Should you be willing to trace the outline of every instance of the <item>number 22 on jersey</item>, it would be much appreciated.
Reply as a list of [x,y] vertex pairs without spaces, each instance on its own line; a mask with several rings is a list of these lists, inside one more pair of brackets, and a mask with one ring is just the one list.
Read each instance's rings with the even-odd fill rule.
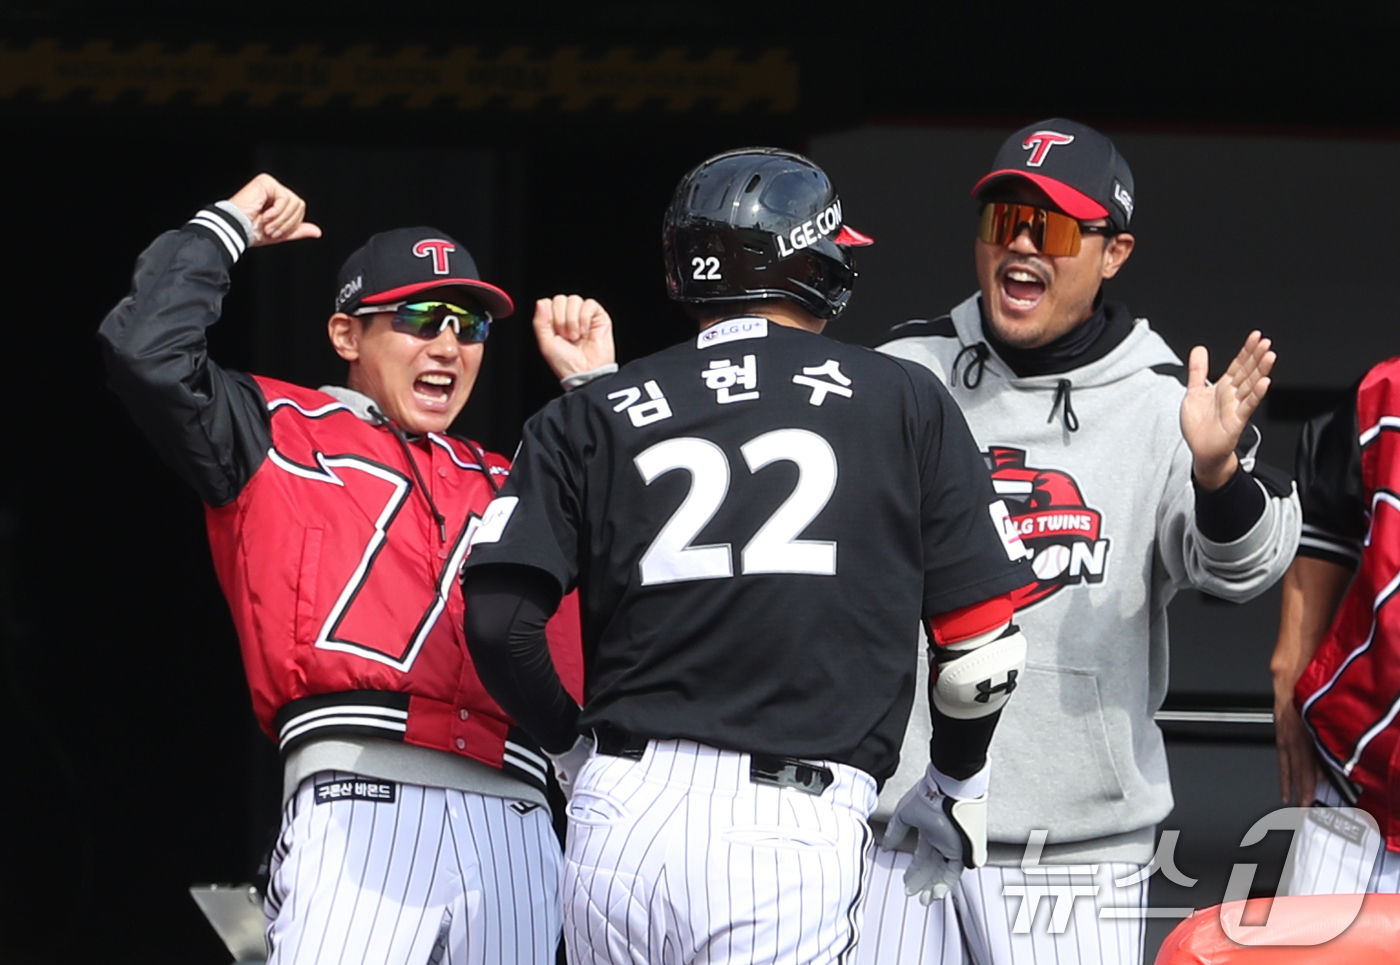
[[[836,575],[837,542],[797,538],[824,509],[834,491],[838,474],[836,456],[829,443],[817,433],[801,429],[780,429],[761,434],[739,447],[750,475],[779,460],[793,462],[799,471],[795,488],[755,533],[740,553],[740,574],[775,574]],[[633,459],[645,485],[674,470],[686,470],[691,484],[679,507],[669,517],[640,559],[641,585],[734,577],[733,549],[726,543],[695,545],[693,541],[721,508],[729,492],[731,467],[722,449],[710,441],[696,437],[677,437],[652,445]]]

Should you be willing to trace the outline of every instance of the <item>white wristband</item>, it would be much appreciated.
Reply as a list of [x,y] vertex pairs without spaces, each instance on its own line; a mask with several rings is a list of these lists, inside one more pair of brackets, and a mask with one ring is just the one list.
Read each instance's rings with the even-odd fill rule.
[[927,776],[943,793],[949,797],[961,800],[969,800],[981,797],[987,793],[990,775],[990,760],[980,770],[967,778],[961,780],[953,778],[943,773],[931,763],[927,767]]
[[572,374],[561,379],[560,384],[566,392],[580,387],[598,378],[618,372],[618,365],[614,363],[608,363],[589,371]]

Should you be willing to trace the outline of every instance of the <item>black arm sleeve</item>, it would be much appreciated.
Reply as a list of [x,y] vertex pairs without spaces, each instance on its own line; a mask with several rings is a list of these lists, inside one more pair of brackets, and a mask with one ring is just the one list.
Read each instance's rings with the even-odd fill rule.
[[579,708],[562,684],[551,659],[545,631],[546,623],[558,607],[561,595],[554,579],[544,572],[520,565],[496,564],[470,569],[464,578],[465,634],[477,674],[493,699],[548,752],[558,754],[569,750],[577,740]]
[[1222,486],[1215,490],[1205,490],[1192,478],[1195,494],[1195,516],[1197,528],[1203,536],[1215,543],[1233,542],[1248,533],[1263,515],[1266,507],[1265,492],[1249,472],[1240,469]]
[[1001,715],[1001,709],[983,717],[967,719],[952,718],[943,714],[932,702],[933,684],[930,684],[929,698],[931,711],[933,735],[930,744],[930,760],[939,771],[958,780],[965,780],[980,770],[987,763],[987,751]]
[[[932,656],[936,664],[929,676],[927,698],[931,716],[932,734],[930,745],[930,760],[939,771],[958,780],[965,780],[983,768],[987,761],[987,752],[1002,713],[1000,709],[980,717],[968,718],[953,718],[940,710],[935,699],[935,692],[939,673],[946,666],[977,651],[952,651],[933,644],[933,627],[929,625]],[[1004,629],[1002,635],[1012,632],[1017,628],[1012,624]],[[1011,690],[1016,685],[1012,677]]]
[[206,329],[218,320],[234,257],[200,225],[160,236],[138,259],[131,292],[106,316],[98,332],[107,367],[108,382],[164,460],[210,505],[219,506],[233,501],[265,457],[272,441],[265,398],[251,376],[225,371],[207,357]]
[[1192,474],[1192,482],[1195,494],[1195,522],[1200,533],[1214,543],[1230,543],[1246,535],[1265,514],[1268,497],[1283,498],[1292,494],[1292,480],[1283,472],[1256,459],[1262,439],[1259,428],[1251,423],[1244,428],[1235,451],[1241,467],[1224,485],[1214,491],[1203,489]]

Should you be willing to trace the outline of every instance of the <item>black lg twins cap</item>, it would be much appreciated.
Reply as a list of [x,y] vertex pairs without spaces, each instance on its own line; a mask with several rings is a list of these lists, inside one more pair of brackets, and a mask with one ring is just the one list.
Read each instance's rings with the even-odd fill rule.
[[991,186],[1012,177],[1024,178],[1039,186],[1064,213],[1081,220],[1104,218],[1118,231],[1128,230],[1134,208],[1133,179],[1128,165],[1107,137],[1084,124],[1061,118],[1052,118],[1027,126],[1009,137],[1000,148],[995,158],[992,171],[979,180],[972,190],[972,197],[979,198]]

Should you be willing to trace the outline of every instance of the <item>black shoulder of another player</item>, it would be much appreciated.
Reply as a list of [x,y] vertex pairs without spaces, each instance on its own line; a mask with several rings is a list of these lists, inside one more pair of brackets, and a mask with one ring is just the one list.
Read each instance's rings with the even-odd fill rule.
[[991,493],[990,475],[961,409],[944,383],[924,365],[901,357],[875,351],[874,356],[885,366],[889,367],[889,374],[885,378],[887,386],[902,381],[902,388],[908,400],[906,416],[924,470],[930,474],[946,471],[942,464],[949,452],[955,452],[959,457],[970,454],[985,478],[987,493]]
[[589,428],[590,386],[584,386],[551,401],[527,420],[509,475],[473,535],[470,552],[464,566],[466,571],[502,564],[539,571],[552,581],[560,595],[572,589],[578,574],[578,547],[583,526],[584,456],[594,446]]
[[920,514],[925,556],[924,616],[944,613],[987,600],[1030,583],[1034,578],[1017,548],[1014,554],[999,520],[1006,514],[996,495],[985,458],[950,391],[927,367],[895,356],[883,356],[891,366],[889,381],[904,376],[911,399],[909,423],[920,479]]
[[212,506],[230,503],[262,463],[272,441],[266,402],[252,377],[224,370],[208,357],[206,330],[219,319],[223,298],[229,289],[229,271],[248,241],[234,216],[221,206],[201,210],[182,230],[163,233],[138,259],[130,293],[110,311],[97,332],[105,360],[109,384],[166,462]]
[[1298,554],[1318,558],[1351,568],[1358,566],[1361,543],[1367,529],[1366,508],[1361,475],[1361,453],[1356,404],[1356,391],[1354,386],[1344,403],[1332,411],[1306,422],[1299,439],[1295,468],[1303,519],[1303,529]]
[[587,383],[553,398],[526,420],[525,429],[522,434],[522,447],[527,437],[539,439],[549,438],[558,444],[574,446],[583,442],[582,434],[592,435],[585,427],[591,425],[610,404],[608,396],[618,392],[625,383],[618,381],[620,372]]
[[921,414],[938,419],[942,418],[942,413],[950,408],[961,416],[961,410],[944,383],[925,365],[902,357],[876,352],[877,357],[887,364],[895,367],[901,374]]

